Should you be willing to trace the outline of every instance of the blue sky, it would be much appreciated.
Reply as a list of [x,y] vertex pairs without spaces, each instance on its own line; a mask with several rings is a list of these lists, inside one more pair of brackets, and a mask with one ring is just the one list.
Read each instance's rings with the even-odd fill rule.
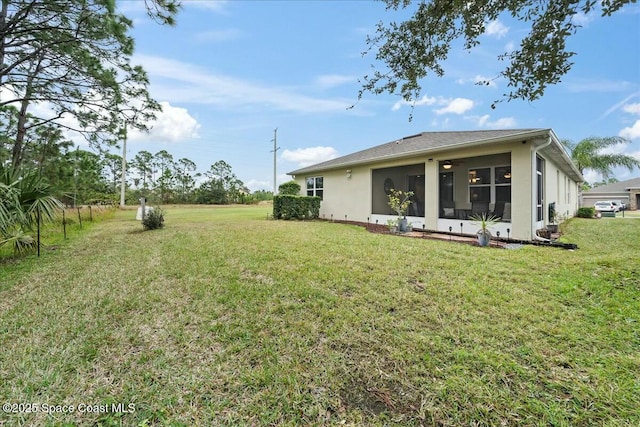
[[[151,95],[165,107],[149,135],[130,134],[127,157],[132,158],[140,149],[155,153],[165,148],[177,159],[186,157],[194,161],[202,173],[218,160],[229,162],[237,176],[252,190],[273,189],[273,136],[277,127],[277,184],[288,180],[287,171],[425,131],[466,130],[508,128],[553,128],[559,138],[576,141],[591,136],[624,136],[632,141],[613,149],[640,158],[640,5],[630,5],[611,17],[578,16],[583,25],[568,46],[578,52],[573,68],[560,84],[548,88],[543,99],[534,102],[514,101],[500,103],[494,111],[489,106],[507,90],[505,80],[497,79],[491,87],[473,85],[478,78],[494,78],[504,65],[496,57],[518,43],[528,27],[505,16],[487,24],[487,31],[474,51],[453,50],[445,65],[445,77],[430,76],[423,81],[423,97],[417,103],[409,122],[410,108],[397,96],[367,94],[358,102],[359,78],[370,72],[373,55],[361,55],[366,49],[366,36],[374,34],[377,22],[402,19],[402,13],[387,11],[383,2],[361,0],[357,1],[185,1],[175,27],[160,26],[146,17],[142,0],[118,1],[118,7],[135,21],[136,61],[149,72]],[[615,170],[619,180],[640,176],[640,171]],[[597,175],[586,173],[587,182],[601,179]]]

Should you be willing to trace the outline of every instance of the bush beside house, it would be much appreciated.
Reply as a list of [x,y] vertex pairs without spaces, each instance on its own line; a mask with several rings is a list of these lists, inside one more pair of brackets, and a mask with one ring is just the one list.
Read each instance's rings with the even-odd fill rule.
[[286,195],[278,195],[274,197],[273,210],[273,217],[276,219],[316,219],[319,217],[320,205],[320,197],[314,196],[301,196],[284,194]]

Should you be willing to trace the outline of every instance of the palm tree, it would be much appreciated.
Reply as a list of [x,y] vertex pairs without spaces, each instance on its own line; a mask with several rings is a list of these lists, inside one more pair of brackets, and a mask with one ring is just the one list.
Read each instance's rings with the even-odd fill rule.
[[0,246],[7,244],[12,244],[16,253],[23,253],[36,248],[37,243],[29,233],[33,231],[38,220],[49,221],[54,220],[57,210],[63,206],[58,200],[51,195],[51,187],[43,181],[35,169],[22,171],[11,166],[7,167],[0,164]]
[[625,167],[632,171],[636,167],[640,167],[640,161],[632,156],[621,154],[608,154],[603,153],[603,149],[622,143],[627,143],[630,141],[621,137],[590,137],[575,143],[568,140],[561,141],[563,145],[570,153],[571,157],[581,174],[587,169],[592,170],[602,175],[605,180],[612,176],[614,167]]

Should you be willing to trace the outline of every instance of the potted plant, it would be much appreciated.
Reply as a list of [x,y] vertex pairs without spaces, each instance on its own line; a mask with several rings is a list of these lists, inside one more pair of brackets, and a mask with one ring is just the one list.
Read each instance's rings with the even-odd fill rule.
[[411,197],[415,194],[411,191],[405,192],[401,190],[390,189],[388,196],[389,201],[388,203],[392,210],[394,210],[398,215],[397,225],[399,232],[406,232],[408,229],[408,221],[406,217],[406,213],[411,203]]
[[558,229],[558,225],[559,215],[555,208],[555,203],[551,203],[549,207],[549,219],[550,223],[547,225],[547,229],[548,229],[550,233],[557,233]]
[[490,245],[491,233],[488,228],[494,225],[499,221],[499,218],[494,216],[487,213],[482,213],[471,217],[472,221],[477,224],[480,228],[477,233],[478,241],[479,246],[486,246]]
[[395,219],[388,219],[387,221],[387,225],[389,229],[390,233],[396,233],[397,231],[397,220]]

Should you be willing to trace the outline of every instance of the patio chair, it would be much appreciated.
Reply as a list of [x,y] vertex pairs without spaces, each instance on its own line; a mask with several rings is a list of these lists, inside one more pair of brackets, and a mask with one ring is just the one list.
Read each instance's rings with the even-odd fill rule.
[[489,202],[487,201],[473,201],[471,210],[470,217],[479,216],[477,215],[487,214],[490,212],[489,207]]
[[492,216],[497,217],[502,219],[504,215],[505,202],[503,201],[497,201],[495,204],[494,209],[491,213]]
[[455,202],[452,200],[441,200],[440,203],[440,217],[443,218],[452,218],[456,219],[457,217],[457,213],[455,207]]

